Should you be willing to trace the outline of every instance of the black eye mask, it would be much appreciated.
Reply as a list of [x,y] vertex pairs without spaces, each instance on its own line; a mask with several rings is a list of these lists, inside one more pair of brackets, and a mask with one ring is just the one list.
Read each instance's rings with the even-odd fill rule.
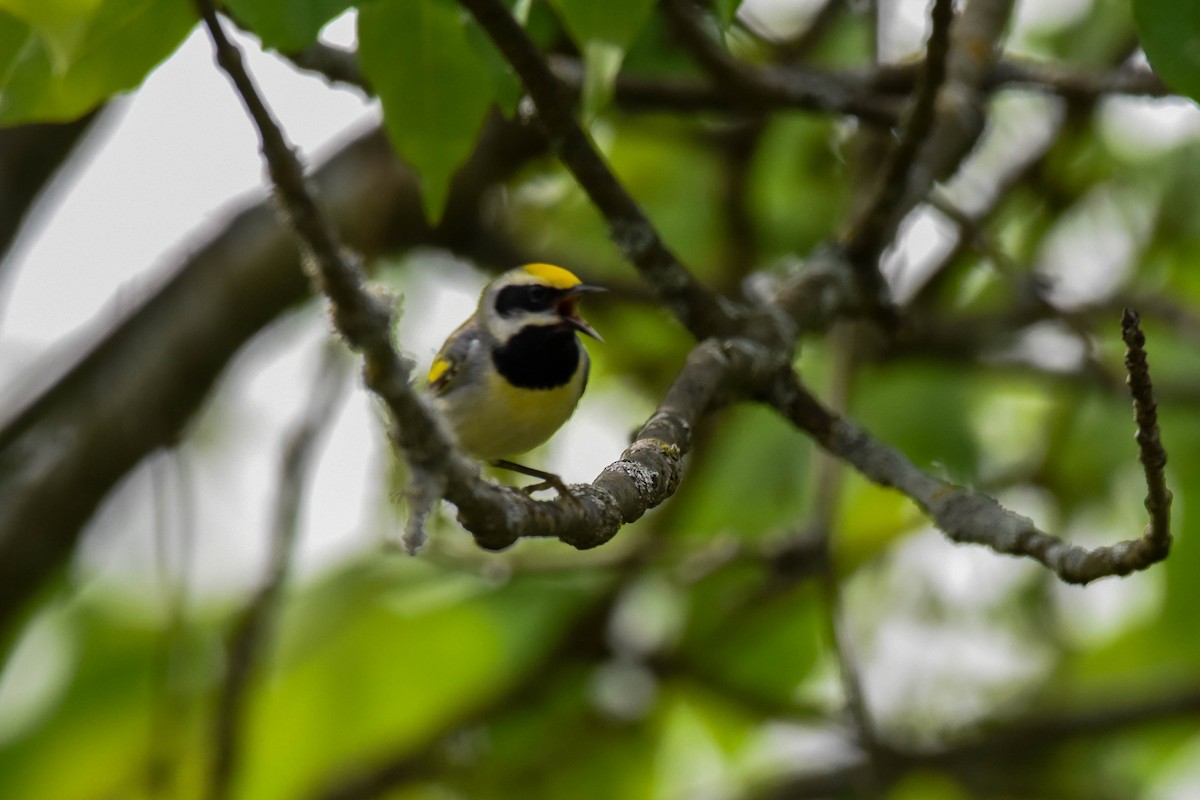
[[509,317],[520,311],[539,312],[551,310],[566,292],[539,284],[505,286],[498,294],[495,301],[495,309],[502,316]]

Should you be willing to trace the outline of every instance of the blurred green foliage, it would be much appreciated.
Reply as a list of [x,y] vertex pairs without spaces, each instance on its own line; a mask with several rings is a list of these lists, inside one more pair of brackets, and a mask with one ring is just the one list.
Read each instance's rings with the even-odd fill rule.
[[0,5],[0,124],[69,120],[83,115],[115,93],[136,88],[153,68],[176,49],[194,25],[194,15],[187,0],[4,0]]
[[[1071,105],[1052,143],[1004,194],[977,234],[913,300],[911,310],[969,336],[1020,301],[1058,235],[1087,253],[1077,222],[1094,223],[1096,196],[1118,196],[1118,212],[1105,220],[1128,243],[1127,270],[1087,303],[1052,317],[1052,342],[1017,326],[965,354],[954,337],[905,348],[847,351],[834,337],[802,344],[802,376],[823,397],[836,393],[840,364],[855,359],[846,413],[930,473],[998,496],[1048,529],[1094,545],[1139,534],[1142,488],[1117,341],[1120,306],[1143,300],[1175,503],[1173,554],[1147,573],[1066,590],[1034,566],[928,536],[928,520],[901,494],[842,471],[827,519],[817,518],[822,462],[809,439],[762,406],[726,408],[701,427],[680,494],[599,550],[567,555],[557,543],[524,542],[506,554],[477,553],[448,518],[437,523],[432,550],[417,560],[372,551],[289,585],[261,667],[251,681],[234,797],[262,800],[315,796],[391,760],[408,768],[376,797],[642,799],[807,796],[948,800],[960,798],[1190,796],[1200,790],[1194,755],[1200,746],[1200,579],[1200,226],[1197,118],[1173,143],[1122,142],[1103,120],[1133,112],[1110,99]],[[0,797],[33,800],[206,796],[214,710],[229,665],[225,644],[242,596],[200,598],[174,623],[156,594],[71,575],[22,628],[0,679]],[[779,263],[837,238],[858,190],[850,163],[870,128],[812,112],[641,113],[599,103],[589,130],[618,175],[682,259],[705,281],[737,293],[750,269],[779,272]],[[493,101],[512,114],[518,93],[491,46],[451,0],[375,0],[359,5],[359,52],[397,149],[420,174],[433,217]],[[595,350],[594,387],[643,403],[661,397],[692,343],[642,292],[586,196],[555,161],[544,159],[513,176],[496,208],[497,226],[520,250],[569,265],[615,291],[591,307],[608,344]],[[193,20],[185,2],[81,2],[70,20],[0,0],[0,120],[66,119],[137,83],[182,40]],[[563,55],[579,55],[591,33],[620,48],[625,74],[690,79],[698,75],[649,4],[558,1],[529,10],[538,43]],[[1126,2],[1093,0],[1084,12],[1020,34],[1018,51],[1093,67],[1120,63],[1138,40]],[[300,48],[348,3],[332,0],[238,0],[228,5],[268,48]],[[809,64],[866,68],[872,27],[856,4],[844,4],[808,55]],[[1199,74],[1153,14],[1195,9],[1185,2],[1134,2],[1152,61],[1169,81]],[[857,673],[881,746],[876,773],[837,778],[864,757],[848,735],[847,676]],[[951,714],[909,713],[914,694],[953,686],[961,698]],[[830,539],[804,570],[778,556],[825,526]],[[715,3],[730,46],[756,37],[732,18],[738,2]],[[1176,691],[1181,704],[1112,724],[1106,711],[1147,707]],[[806,773],[831,776],[810,793],[771,794]],[[751,145],[740,161],[723,146],[740,136]],[[744,48],[765,61],[779,43],[759,42]],[[1061,366],[1073,342],[1085,355]]]

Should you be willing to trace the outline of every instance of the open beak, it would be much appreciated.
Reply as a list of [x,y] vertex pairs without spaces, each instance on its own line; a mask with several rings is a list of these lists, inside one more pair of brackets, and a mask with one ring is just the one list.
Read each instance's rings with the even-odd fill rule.
[[585,284],[580,284],[573,287],[564,294],[557,307],[557,311],[568,324],[580,332],[602,342],[603,338],[584,320],[579,316],[576,307],[581,295],[585,293],[603,292],[608,290],[603,287]]

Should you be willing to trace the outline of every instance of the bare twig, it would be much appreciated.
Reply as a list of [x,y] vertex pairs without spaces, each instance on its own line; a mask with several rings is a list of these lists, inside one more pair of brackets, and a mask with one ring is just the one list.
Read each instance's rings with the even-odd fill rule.
[[878,294],[883,287],[876,260],[893,235],[900,219],[908,210],[903,203],[910,193],[909,186],[920,150],[934,125],[936,99],[945,79],[950,40],[950,25],[954,17],[953,4],[950,0],[936,0],[932,12],[932,29],[915,101],[905,119],[900,140],[890,157],[875,188],[873,197],[858,218],[853,221],[845,239],[845,254],[855,271],[867,303],[882,301]]
[[682,42],[694,58],[724,91],[739,104],[750,110],[763,110],[775,107],[804,107],[819,111],[836,111],[855,116],[867,122],[888,126],[896,123],[901,108],[891,98],[872,95],[861,76],[793,66],[785,72],[751,68],[731,57],[704,29],[703,21],[688,0],[666,0],[663,8]]
[[[733,85],[722,87],[717,83],[685,77],[618,75],[614,89],[614,102],[625,112],[715,112],[743,115],[747,110],[793,109],[855,116],[867,123],[893,125],[902,116],[897,96],[912,92],[924,67],[924,62],[880,66],[870,71],[826,69],[784,65],[756,70],[735,61],[706,37],[696,44],[713,50],[695,51],[698,60],[714,59],[708,69],[715,77],[728,72]],[[1163,98],[1172,94],[1153,71],[1128,66],[1102,71],[1083,69],[1072,65],[1011,58],[997,62],[981,87],[990,93],[1015,86],[1079,101],[1114,94]],[[284,55],[299,68],[321,75],[332,83],[355,87],[372,94],[354,51],[318,42],[300,51]],[[551,53],[545,59],[551,71],[574,99],[582,93],[584,67],[578,59]],[[697,26],[695,35],[704,36],[703,29]],[[832,2],[825,8],[836,8],[840,3]]]
[[1007,59],[997,63],[986,84],[989,89],[1017,86],[1057,95],[1074,100],[1081,100],[1116,94],[1151,97],[1168,97],[1173,93],[1152,70],[1140,67],[1122,66],[1107,70],[1083,69],[1075,65],[1039,62],[1027,59]]
[[345,362],[340,352],[327,345],[315,376],[303,414],[287,436],[281,453],[278,492],[275,505],[267,570],[262,582],[238,617],[228,639],[226,672],[217,701],[213,731],[208,797],[212,800],[223,800],[231,796],[230,789],[237,772],[241,751],[240,738],[247,692],[263,653],[269,647],[280,597],[289,572],[298,532],[301,508],[319,440],[334,418],[334,413],[346,390]]
[[[887,310],[877,261],[894,236],[905,215],[927,195],[934,182],[951,176],[974,146],[984,127],[984,84],[997,58],[997,43],[1012,12],[1013,0],[970,0],[951,31],[952,4],[937,0],[933,10],[933,26],[915,102],[905,126],[905,132],[889,162],[877,192],[865,209],[853,222],[844,238],[847,258],[854,266],[867,310]],[[891,314],[883,313],[884,322],[893,320]]]
[[[934,770],[959,775],[967,787],[981,784],[980,791],[995,792],[997,773],[1009,772],[1015,764],[1027,771],[1031,759],[1084,739],[1113,735],[1144,725],[1171,719],[1192,720],[1200,713],[1200,689],[1193,687],[1140,700],[1126,700],[1081,710],[1064,709],[1008,720],[995,730],[977,733],[933,750],[910,750],[892,746],[886,750],[888,784],[912,772]],[[804,772],[768,788],[755,796],[757,800],[792,800],[853,795],[873,767],[865,761],[815,772]]]
[[739,311],[728,301],[703,287],[683,265],[662,239],[642,209],[619,182],[573,115],[570,93],[554,74],[536,45],[499,0],[460,0],[489,36],[523,82],[537,109],[538,118],[549,136],[554,150],[608,222],[611,238],[630,262],[634,264],[661,301],[698,339],[731,333]]
[[1170,511],[1172,496],[1165,483],[1166,453],[1160,439],[1157,421],[1157,412],[1145,349],[1145,337],[1140,327],[1140,317],[1135,310],[1126,308],[1122,318],[1122,337],[1127,347],[1125,361],[1137,429],[1136,440],[1139,447],[1139,459],[1143,464],[1148,490],[1145,506],[1150,515],[1150,522],[1144,533],[1144,539],[1155,561],[1165,558],[1171,546]]
[[296,66],[307,71],[319,74],[332,83],[356,87],[369,94],[375,94],[362,71],[356,51],[333,46],[319,41],[299,51],[283,54]]
[[855,467],[860,473],[877,484],[898,489],[919,505],[932,519],[935,525],[951,540],[985,545],[997,552],[1033,558],[1053,571],[1066,583],[1085,584],[1102,577],[1121,576],[1149,567],[1167,556],[1170,542],[1169,521],[1170,494],[1166,489],[1162,471],[1166,456],[1159,442],[1141,336],[1134,321],[1126,335],[1130,348],[1130,385],[1134,393],[1142,458],[1150,494],[1146,503],[1152,519],[1142,537],[1092,549],[1068,543],[1038,529],[1030,519],[1004,508],[994,499],[924,473],[897,450],[871,437],[865,430],[827,410],[791,375],[779,379],[768,394],[773,407],[811,434],[827,450]]
[[469,497],[495,511],[499,501],[494,491],[488,491],[480,478],[478,466],[456,450],[434,412],[409,384],[412,362],[399,354],[392,342],[392,310],[384,297],[367,289],[364,271],[357,259],[341,246],[340,236],[325,213],[320,208],[304,176],[302,166],[257,91],[242,62],[240,51],[227,39],[210,0],[196,0],[213,41],[219,66],[227,73],[258,129],[263,156],[291,227],[312,262],[320,288],[331,299],[333,323],[349,345],[363,355],[365,384],[388,406],[392,421],[391,434],[414,473],[428,473],[439,483],[450,474],[458,487],[475,487]]

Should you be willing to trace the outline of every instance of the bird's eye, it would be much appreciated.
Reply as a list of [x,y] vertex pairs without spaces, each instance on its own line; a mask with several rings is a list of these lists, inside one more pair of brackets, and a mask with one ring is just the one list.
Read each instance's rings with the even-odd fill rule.
[[504,287],[498,294],[495,301],[496,310],[501,316],[510,317],[526,312],[544,312],[552,307],[558,294],[555,290],[547,286],[536,284],[520,284]]

